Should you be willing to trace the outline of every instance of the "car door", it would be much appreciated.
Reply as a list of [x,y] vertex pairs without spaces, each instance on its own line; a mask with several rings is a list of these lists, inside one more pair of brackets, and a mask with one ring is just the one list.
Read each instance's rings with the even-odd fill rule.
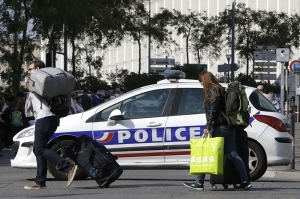
[[[167,86],[159,86],[149,88],[145,90],[139,90],[132,93],[122,95],[114,100],[105,107],[100,107],[96,112],[93,120],[93,131],[94,139],[100,143],[105,145],[113,154],[118,156],[118,163],[137,164],[142,164],[146,162],[164,162],[163,143],[163,136],[167,117],[162,115],[164,110],[166,102],[169,96],[170,90]],[[107,120],[111,112],[116,109],[119,109],[123,115],[124,119],[117,121],[115,125],[107,125]]]
[[165,133],[164,147],[165,151],[165,162],[176,162],[177,165],[189,163],[190,145],[189,140],[192,138],[200,138],[203,133],[206,123],[205,111],[203,106],[204,94],[202,86],[198,85],[179,85],[176,93],[175,100],[173,104],[170,116],[167,121]]

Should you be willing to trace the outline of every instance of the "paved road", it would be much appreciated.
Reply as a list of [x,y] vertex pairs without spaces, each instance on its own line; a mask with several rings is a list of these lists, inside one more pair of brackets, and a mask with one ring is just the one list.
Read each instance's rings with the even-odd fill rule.
[[168,171],[160,170],[156,171],[140,170],[136,171],[126,170],[118,181],[112,184],[109,189],[99,189],[93,180],[86,180],[76,181],[67,189],[65,181],[57,181],[48,173],[47,189],[43,190],[35,190],[29,191],[23,189],[23,186],[31,182],[35,175],[36,170],[27,170],[11,168],[9,159],[13,157],[13,152],[2,152],[3,156],[0,157],[0,199],[5,198],[9,199],[14,198],[52,198],[56,197],[63,198],[81,199],[88,198],[110,198],[114,199],[129,198],[135,199],[166,198],[176,199],[177,198],[205,198],[220,199],[228,198],[232,199],[249,198],[299,198],[300,188],[299,190],[300,170],[300,123],[295,123],[295,169],[289,170],[287,166],[275,167],[269,167],[267,171],[263,177],[257,181],[253,182],[253,189],[244,192],[230,191],[233,189],[223,190],[219,184],[218,189],[215,191],[210,187],[209,182],[205,182],[205,191],[198,191],[190,190],[182,186],[183,181],[190,181],[194,180],[194,176],[189,175],[187,170],[176,170]]
[[232,186],[225,191],[219,184],[217,190],[212,189],[208,181],[205,182],[205,191],[199,191],[191,190],[181,185],[185,181],[193,181],[195,177],[190,175],[187,170],[125,170],[122,176],[107,189],[99,189],[97,185],[94,181],[89,179],[76,181],[68,188],[66,186],[66,181],[56,181],[49,173],[47,183],[47,188],[42,190],[24,190],[23,186],[31,182],[36,174],[36,170],[27,170],[11,168],[8,160],[14,155],[10,152],[3,152],[4,156],[0,157],[0,199],[6,199],[45,198],[54,199],[52,198],[67,199],[89,199],[94,198],[117,199],[195,199],[201,198],[210,199],[239,199],[243,198],[252,199],[267,199],[272,198],[276,199],[299,198],[299,181],[286,179],[262,178],[252,183],[254,188],[246,191],[233,191]]

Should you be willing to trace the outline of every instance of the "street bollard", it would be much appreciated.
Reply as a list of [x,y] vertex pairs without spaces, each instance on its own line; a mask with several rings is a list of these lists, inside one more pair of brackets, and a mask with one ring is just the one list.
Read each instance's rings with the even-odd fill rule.
[[[290,107],[289,112],[289,118],[290,132],[291,136],[293,136],[294,139],[295,133],[294,117],[294,115],[292,107]],[[293,157],[292,162],[288,165],[288,169],[295,169],[295,145],[294,147],[295,143],[295,139],[294,141],[293,148],[292,154],[293,152]]]

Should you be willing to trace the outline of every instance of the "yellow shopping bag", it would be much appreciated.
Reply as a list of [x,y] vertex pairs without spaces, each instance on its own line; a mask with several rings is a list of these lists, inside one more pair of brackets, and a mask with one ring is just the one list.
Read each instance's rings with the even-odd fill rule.
[[190,139],[190,174],[210,174],[223,175],[223,168],[224,148],[224,138],[222,137],[218,137],[212,138],[210,134],[206,135],[202,134],[204,135],[199,139]]

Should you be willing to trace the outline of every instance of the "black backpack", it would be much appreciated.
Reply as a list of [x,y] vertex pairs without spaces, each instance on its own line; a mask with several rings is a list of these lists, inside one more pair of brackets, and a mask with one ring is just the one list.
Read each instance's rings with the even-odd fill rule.
[[225,114],[223,111],[222,113],[225,118],[226,118],[229,126],[237,126],[245,128],[248,127],[249,123],[250,116],[249,109],[249,102],[245,91],[245,87],[239,82],[238,81],[234,81],[234,82],[229,83],[227,88],[225,90]]
[[56,96],[51,99],[46,99],[46,102],[47,100],[51,112],[61,118],[61,117],[65,117],[69,114],[70,106],[70,95],[58,95],[60,96]]

